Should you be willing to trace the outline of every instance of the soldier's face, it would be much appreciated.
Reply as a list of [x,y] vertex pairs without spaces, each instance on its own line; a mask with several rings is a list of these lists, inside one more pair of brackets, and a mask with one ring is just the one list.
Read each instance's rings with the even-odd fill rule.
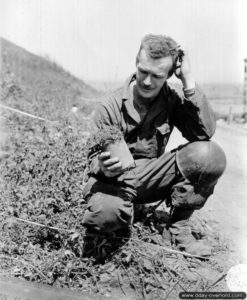
[[166,57],[155,59],[149,57],[144,49],[142,49],[139,55],[136,66],[137,70],[136,75],[136,86],[137,92],[141,97],[146,98],[153,98],[158,95],[159,92],[165,82],[169,78],[168,74],[172,67],[173,62],[171,57]]

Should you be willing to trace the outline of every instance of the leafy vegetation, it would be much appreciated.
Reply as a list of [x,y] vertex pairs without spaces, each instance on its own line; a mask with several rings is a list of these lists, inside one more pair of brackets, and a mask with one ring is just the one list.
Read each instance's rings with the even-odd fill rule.
[[99,130],[88,139],[87,144],[88,151],[89,155],[92,151],[92,153],[105,151],[107,146],[121,140],[123,138],[123,134],[120,130],[120,129],[115,126],[101,126],[103,127]]

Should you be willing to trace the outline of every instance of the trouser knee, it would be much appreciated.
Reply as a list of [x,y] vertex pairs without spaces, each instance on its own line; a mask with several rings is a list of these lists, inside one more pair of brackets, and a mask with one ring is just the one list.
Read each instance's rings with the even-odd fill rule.
[[226,157],[224,152],[219,145],[211,141],[200,141],[196,142],[190,143],[178,148],[176,156],[176,163],[180,172],[184,178],[173,187],[172,200],[172,204],[176,206],[192,208],[199,208],[203,206],[208,198],[214,191],[214,187],[226,168]]
[[133,206],[131,202],[123,200],[121,197],[111,195],[100,192],[97,192],[90,197],[83,219],[82,223],[85,227],[103,232],[111,232],[123,228],[128,227],[132,223],[133,219]]

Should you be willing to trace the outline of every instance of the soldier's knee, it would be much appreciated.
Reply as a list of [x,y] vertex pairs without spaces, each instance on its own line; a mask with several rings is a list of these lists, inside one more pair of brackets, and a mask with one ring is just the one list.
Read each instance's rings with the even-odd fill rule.
[[216,143],[212,141],[199,141],[187,144],[181,148],[177,150],[176,161],[179,169],[183,176],[191,182],[196,183],[202,185],[211,186],[215,185],[220,176],[222,175],[226,167],[226,157],[224,152],[220,146]]
[[133,217],[133,206],[131,202],[125,201],[120,197],[98,192],[91,196],[86,209],[83,219],[82,223],[85,227],[96,230],[104,232],[111,232],[116,230],[122,228],[126,227],[132,223]]

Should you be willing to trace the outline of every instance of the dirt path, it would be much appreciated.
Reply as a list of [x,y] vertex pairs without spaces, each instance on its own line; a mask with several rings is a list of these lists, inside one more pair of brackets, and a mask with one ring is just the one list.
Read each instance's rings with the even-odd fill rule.
[[[203,209],[199,212],[206,215],[211,227],[216,230],[225,238],[229,241],[230,247],[237,255],[239,262],[247,263],[247,179],[247,156],[246,152],[247,146],[247,133],[232,129],[226,126],[218,126],[216,133],[212,139],[222,146],[226,154],[227,160],[227,167],[223,176],[219,181],[215,189],[215,193],[210,198]],[[167,149],[171,149],[185,141],[176,130],[175,131],[170,142]]]

